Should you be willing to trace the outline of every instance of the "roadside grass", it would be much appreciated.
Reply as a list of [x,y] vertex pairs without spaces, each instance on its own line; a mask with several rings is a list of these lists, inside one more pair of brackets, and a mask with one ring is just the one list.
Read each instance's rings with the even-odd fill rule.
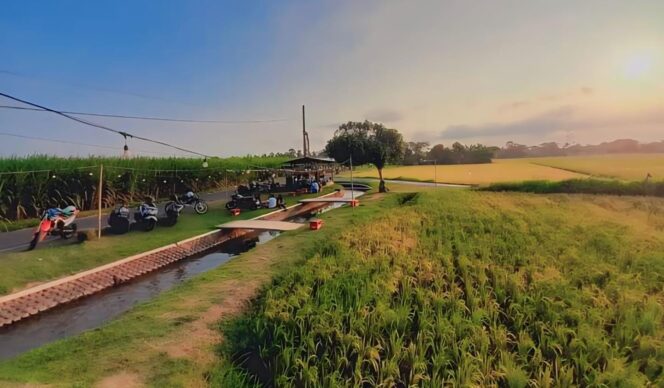
[[649,172],[654,180],[664,180],[664,154],[656,154],[624,154],[581,156],[533,158],[523,159],[525,161],[536,164],[558,168],[599,177],[616,178],[626,180],[636,180],[643,181]]
[[[207,214],[201,215],[188,211],[182,215],[174,227],[158,227],[150,232],[135,231],[122,235],[104,235],[100,240],[90,240],[83,243],[77,243],[73,241],[60,241],[48,242],[32,251],[13,251],[0,253],[0,295],[7,294],[38,283],[58,278],[109,263],[138,253],[147,251],[185,239],[215,229],[216,225],[234,219],[246,219],[255,217],[273,210],[261,209],[254,211],[244,211],[237,217],[232,217],[224,207],[225,202],[219,201],[211,204]],[[284,198],[289,205],[311,195]],[[330,192],[332,188],[326,188],[325,192]]]
[[[365,196],[358,208],[345,207],[324,213],[320,217],[325,220],[325,227],[319,231],[299,230],[285,233],[271,241],[236,257],[224,265],[193,278],[145,303],[141,304],[100,328],[33,350],[13,359],[0,362],[0,383],[51,384],[55,386],[90,386],[101,379],[119,373],[131,373],[139,376],[141,382],[154,387],[178,386],[185,387],[208,386],[212,377],[211,372],[219,369],[226,362],[214,355],[219,337],[205,338],[199,343],[197,337],[203,329],[215,334],[218,319],[238,312],[245,304],[237,302],[250,299],[255,291],[277,274],[288,272],[325,247],[349,226],[366,228],[371,219],[395,206],[402,194]],[[211,309],[228,305],[236,308],[221,311],[219,316],[206,323],[205,318]],[[193,344],[197,351],[184,355],[178,351]]]
[[214,386],[266,385],[271,386],[510,386],[661,386],[664,382],[664,233],[664,200],[657,198],[615,197],[592,195],[546,195],[448,190],[400,197],[405,206],[395,207],[374,220],[370,229],[353,226],[325,244],[303,264],[280,276],[262,290],[245,314],[223,323],[221,330],[225,338],[221,353],[234,363],[221,365],[212,380]]

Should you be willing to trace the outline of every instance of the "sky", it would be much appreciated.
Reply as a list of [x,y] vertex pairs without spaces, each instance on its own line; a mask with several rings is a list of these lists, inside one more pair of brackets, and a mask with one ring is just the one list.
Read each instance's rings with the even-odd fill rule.
[[[312,150],[321,150],[341,122],[372,120],[400,130],[407,141],[426,141],[448,145],[454,142],[502,145],[509,140],[533,145],[548,141],[588,144],[620,138],[633,138],[643,142],[664,140],[664,2],[660,0],[509,1],[389,1],[128,1],[98,2],[65,0],[56,2],[38,1],[4,2],[0,14],[0,92],[56,109],[111,114],[236,121],[241,123],[194,124],[93,117],[84,118],[109,127],[166,142],[209,155],[222,156],[269,153],[301,148],[301,105],[305,105]],[[0,156],[51,153],[59,155],[122,154],[123,137],[48,113],[0,109],[0,132],[104,146],[68,145],[0,135]],[[132,153],[149,156],[186,154],[157,145],[130,139]],[[0,105],[22,105],[0,97]]]

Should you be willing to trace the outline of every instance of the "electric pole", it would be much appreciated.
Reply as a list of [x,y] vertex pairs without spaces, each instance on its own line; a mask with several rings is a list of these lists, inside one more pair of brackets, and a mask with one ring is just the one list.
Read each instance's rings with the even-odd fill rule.
[[307,134],[306,132],[305,111],[305,105],[302,105],[302,120],[303,140],[303,156],[306,157],[308,156]]

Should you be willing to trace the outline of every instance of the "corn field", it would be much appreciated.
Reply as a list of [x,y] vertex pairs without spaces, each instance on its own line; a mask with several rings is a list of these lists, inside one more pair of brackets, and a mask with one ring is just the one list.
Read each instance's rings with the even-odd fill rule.
[[140,200],[147,195],[158,198],[181,192],[188,188],[198,191],[235,186],[238,182],[250,179],[255,175],[247,175],[246,170],[262,167],[279,167],[286,159],[279,157],[237,157],[221,159],[217,158],[208,159],[208,168],[202,168],[202,159],[186,158],[135,158],[129,159],[96,157],[80,158],[61,158],[46,156],[33,156],[24,158],[10,158],[0,159],[0,221],[12,221],[36,217],[47,207],[73,205],[82,210],[97,208],[100,165],[104,165],[102,207],[112,206],[119,201],[125,200],[130,202]]
[[[233,384],[287,387],[379,386],[383,387],[432,386],[568,387],[573,386],[643,387],[664,385],[664,289],[664,201],[653,199],[645,210],[644,199],[555,196],[446,191],[424,193],[395,200],[391,209],[368,225],[356,226],[317,249],[318,253],[265,288],[253,302],[248,313],[223,325],[225,341],[221,351],[234,365],[224,377]],[[659,217],[651,217],[653,205]]]

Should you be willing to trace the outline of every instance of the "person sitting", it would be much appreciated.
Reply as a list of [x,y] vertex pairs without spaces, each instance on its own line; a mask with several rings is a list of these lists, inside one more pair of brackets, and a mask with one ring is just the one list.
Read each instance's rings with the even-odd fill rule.
[[320,189],[320,187],[317,181],[314,180],[311,184],[310,188],[310,192],[313,193],[318,193]]
[[278,206],[280,209],[287,210],[283,196],[280,194],[279,194],[276,199],[277,208]]
[[269,197],[267,201],[267,205],[268,209],[273,209],[277,207],[277,200],[273,194],[269,194]]

